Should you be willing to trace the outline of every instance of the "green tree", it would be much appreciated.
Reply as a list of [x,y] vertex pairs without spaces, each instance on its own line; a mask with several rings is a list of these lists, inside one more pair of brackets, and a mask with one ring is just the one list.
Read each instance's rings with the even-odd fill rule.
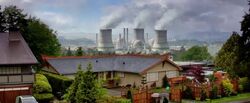
[[84,52],[83,53],[82,47],[78,47],[75,54],[77,56],[83,56]]
[[[250,8],[243,17],[243,19],[241,23],[241,28],[242,34],[239,41],[240,46],[239,51],[239,59],[238,61],[240,65],[241,71],[244,73],[239,75],[244,76],[246,76],[250,78]],[[250,7],[250,0],[248,4]]]
[[170,87],[170,85],[169,85],[167,76],[165,75],[162,80],[162,86],[163,88]]
[[76,98],[76,93],[79,87],[77,86],[81,83],[79,82],[83,82],[82,79],[82,78],[84,74],[84,73],[81,68],[81,65],[79,65],[78,68],[78,70],[75,76],[75,77],[74,81],[68,89],[67,95],[66,93],[64,97],[67,101],[70,101],[72,103],[76,103],[76,99],[75,96]]
[[197,61],[209,60],[213,57],[208,53],[207,47],[195,46],[192,47],[183,53],[181,54],[181,58],[182,60],[186,60]]
[[65,97],[66,97],[66,99],[72,103],[96,103],[96,101],[100,99],[105,94],[104,90],[101,85],[100,81],[96,79],[96,75],[92,72],[92,66],[93,65],[89,64],[88,65],[85,72],[81,70],[81,66],[79,66],[79,69],[75,77],[75,79],[73,83],[69,88],[68,92]]
[[41,61],[41,55],[58,56],[60,53],[60,49],[61,47],[56,35],[56,32],[55,32],[51,29],[45,24],[38,19],[34,18],[29,18],[28,21],[28,26],[24,27],[24,31],[22,33],[23,36],[26,41],[34,54],[39,61]]
[[5,27],[4,24],[5,26],[5,21],[2,9],[1,8],[1,4],[0,7],[0,32],[4,32],[5,28]]
[[4,31],[18,31],[23,29],[23,27],[27,26],[27,20],[25,18],[27,15],[23,13],[23,10],[22,9],[18,9],[16,6],[12,5],[11,6],[5,7],[4,11],[3,12],[4,22],[5,20],[4,25]]
[[239,69],[237,62],[238,58],[239,46],[239,42],[238,44],[240,36],[238,33],[234,32],[233,32],[231,36],[222,47],[218,53],[214,61],[216,66],[219,67],[223,68],[223,69],[231,74],[231,76],[235,76],[237,74],[241,74],[239,73],[243,71],[241,71],[237,70]]
[[66,56],[72,56],[73,54],[70,47],[69,46],[66,52]]

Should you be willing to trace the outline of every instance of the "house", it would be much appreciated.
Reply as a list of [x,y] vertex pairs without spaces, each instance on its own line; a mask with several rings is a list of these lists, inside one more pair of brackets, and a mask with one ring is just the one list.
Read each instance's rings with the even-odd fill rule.
[[175,61],[176,64],[182,68],[181,74],[184,76],[185,76],[190,79],[193,79],[194,77],[194,76],[193,72],[197,69],[201,69],[205,76],[213,75],[213,69],[214,65],[207,62],[200,62],[186,61],[182,62],[184,61]]
[[[150,85],[155,82],[157,87],[162,85],[162,80],[165,75],[169,78],[179,76],[179,72],[181,68],[174,63],[168,59],[168,55],[142,55],[130,54],[126,54],[124,55],[103,55],[95,56],[65,57],[48,57],[44,56],[43,59],[45,61],[46,67],[45,71],[47,71],[55,73],[60,74],[73,78],[75,73],[77,72],[78,65],[82,64],[81,65],[84,70],[89,63],[91,63],[93,67],[93,71],[97,74],[98,79],[111,80],[113,80],[118,77],[119,79],[119,83],[116,83],[116,86],[136,85],[137,86],[141,85],[143,79],[146,79],[147,84]],[[111,84],[113,83],[112,81]]]
[[32,88],[34,80],[34,76],[32,70],[32,65],[37,64],[37,61],[35,57],[30,49],[22,36],[19,32],[11,32],[7,33],[0,33],[0,103],[15,103],[15,100],[16,96],[23,95],[28,95],[32,94]]

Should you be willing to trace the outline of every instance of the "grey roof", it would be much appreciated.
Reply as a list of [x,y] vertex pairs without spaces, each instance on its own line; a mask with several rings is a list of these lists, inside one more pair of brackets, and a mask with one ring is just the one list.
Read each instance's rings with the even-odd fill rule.
[[76,73],[79,64],[81,64],[83,70],[84,69],[87,67],[88,63],[91,63],[93,67],[93,71],[95,72],[108,71],[119,71],[123,72],[140,73],[151,66],[161,61],[162,60],[160,57],[156,58],[157,57],[148,58],[150,57],[132,56],[109,56],[111,57],[106,57],[88,58],[83,58],[85,57],[79,58],[53,58],[47,59],[47,62],[55,69],[61,74],[72,74]]
[[25,41],[22,36],[19,32],[12,32],[10,33],[0,33],[0,65],[20,64],[33,64],[37,63],[37,61],[35,57]]

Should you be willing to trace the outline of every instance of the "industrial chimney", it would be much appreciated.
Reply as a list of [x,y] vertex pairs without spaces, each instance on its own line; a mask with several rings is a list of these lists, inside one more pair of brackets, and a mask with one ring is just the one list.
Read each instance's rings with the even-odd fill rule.
[[167,51],[168,50],[167,37],[167,30],[155,30],[156,34],[156,38],[152,47],[152,50],[155,51]]
[[135,40],[139,40],[143,42],[145,42],[144,35],[144,29],[142,28],[136,28],[134,29],[135,39],[134,37]]
[[112,40],[112,29],[101,29],[100,32],[98,39],[98,43],[97,48],[98,51],[107,52],[111,52],[115,49],[114,48]]

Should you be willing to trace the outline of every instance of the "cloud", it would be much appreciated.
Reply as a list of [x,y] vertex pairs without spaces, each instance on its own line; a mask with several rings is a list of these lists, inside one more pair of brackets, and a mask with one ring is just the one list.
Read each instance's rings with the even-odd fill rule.
[[[130,16],[117,16],[119,19],[119,23],[112,28],[118,27],[124,22],[128,22],[128,18],[130,18],[130,23],[136,25],[133,27],[151,27],[152,29],[159,28],[163,29],[167,29],[171,35],[176,37],[181,36],[187,36],[190,34],[200,32],[212,32],[220,34],[219,32],[225,33],[226,32],[231,33],[231,31],[239,31],[240,26],[240,22],[244,13],[248,8],[248,2],[245,0],[131,0],[129,3],[122,5],[115,6],[118,8],[121,6],[127,5],[130,8],[125,8],[126,14]],[[112,9],[106,16],[111,18],[108,21],[115,23],[117,21],[112,21],[113,13],[119,14],[119,9]],[[151,31],[153,35],[153,31]],[[102,20],[108,20],[104,19]]]

